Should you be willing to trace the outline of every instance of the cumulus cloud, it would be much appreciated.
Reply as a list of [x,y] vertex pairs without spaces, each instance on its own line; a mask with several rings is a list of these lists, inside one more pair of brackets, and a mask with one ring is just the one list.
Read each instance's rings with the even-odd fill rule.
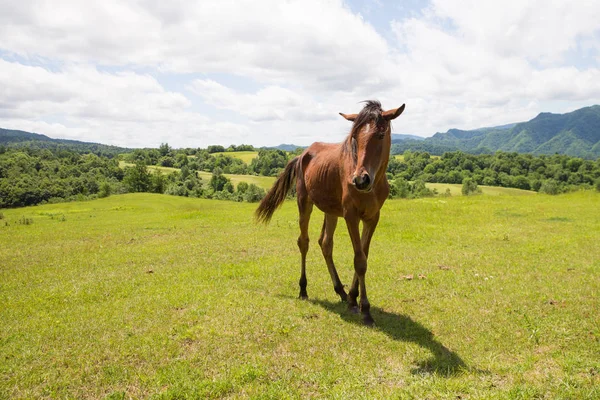
[[354,14],[340,1],[326,1],[310,0],[281,2],[277,1],[227,0],[192,2],[175,1],[165,5],[154,0],[136,1],[109,0],[90,3],[73,0],[46,1],[40,0],[25,0],[16,7],[4,5],[0,19],[0,35],[5,49],[22,55],[31,54],[79,62],[91,62],[107,65],[123,65],[152,66],[176,73],[206,72],[223,72],[239,74],[264,82],[280,83],[290,79],[299,79],[314,88],[349,90],[360,85],[382,82],[377,73],[386,60],[388,48],[384,39],[359,16]]
[[494,1],[460,0],[433,0],[431,10],[439,19],[449,19],[456,28],[456,33],[471,45],[482,48],[486,48],[502,57],[520,57],[534,62],[553,63],[562,61],[566,53],[575,46],[578,38],[593,34],[599,30],[600,8],[597,3],[589,1],[541,0],[522,1],[518,0]]
[[212,80],[203,80],[197,79],[192,82],[189,89],[203,98],[206,102],[219,108],[231,110],[247,117],[252,121],[288,120],[292,122],[300,120],[317,121],[330,120],[337,117],[337,113],[330,109],[326,109],[306,94],[301,94],[292,90],[278,86],[268,86],[252,94],[238,92],[233,89],[224,86]]
[[569,64],[568,56],[581,38],[598,31],[597,16],[600,12],[600,6],[588,2],[582,7],[563,2],[533,2],[511,1],[501,2],[439,0],[432,3],[419,18],[414,17],[392,22],[392,29],[406,50],[397,56],[397,65],[411,77],[402,81],[402,86],[410,98],[417,98],[415,105],[419,108],[425,105],[430,111],[428,121],[440,131],[453,127],[472,128],[528,119],[545,110],[540,107],[549,103],[575,101],[595,103],[600,100],[599,68],[593,67],[582,69]]
[[[112,73],[102,72],[90,65],[69,65],[57,73],[41,68],[0,60],[0,81],[2,104],[7,106],[0,108],[0,119],[3,127],[18,129],[32,129],[39,133],[57,134],[61,137],[127,146],[151,146],[166,142],[192,146],[210,143],[216,136],[235,141],[243,139],[248,133],[248,129],[243,126],[225,122],[213,121],[208,117],[187,110],[191,103],[183,94],[165,90],[153,77],[128,71]],[[46,122],[60,118],[60,123]]]
[[[600,102],[600,25],[600,3],[587,1],[539,0],[476,1],[432,0],[416,10],[390,17],[387,29],[375,29],[373,20],[363,17],[341,0],[274,1],[229,0],[190,2],[175,0],[167,3],[156,0],[85,2],[73,0],[22,0],[17,3],[0,2],[0,126],[41,131],[72,138],[132,146],[155,146],[165,141],[180,146],[240,143],[271,145],[289,141],[304,145],[316,140],[339,140],[348,131],[346,122],[338,120],[337,112],[359,112],[361,100],[377,98],[389,109],[407,103],[407,110],[394,126],[397,132],[425,135],[455,127],[467,129],[530,119],[541,111],[569,111],[575,106]],[[389,37],[377,32],[392,32]]]
[[59,72],[52,72],[41,67],[28,66],[17,63],[0,60],[0,84],[3,88],[3,97],[10,100],[13,115],[29,118],[37,118],[58,113],[69,116],[111,120],[159,120],[169,118],[168,111],[184,109],[190,105],[189,99],[179,93],[165,91],[155,79],[148,75],[142,75],[127,71],[112,74],[98,71],[95,67],[87,65],[75,65],[67,66]]

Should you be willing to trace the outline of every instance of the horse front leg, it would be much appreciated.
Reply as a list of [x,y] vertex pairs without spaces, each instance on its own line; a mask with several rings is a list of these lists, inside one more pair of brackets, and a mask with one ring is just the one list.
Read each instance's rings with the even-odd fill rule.
[[366,288],[365,277],[367,269],[367,256],[364,251],[359,228],[359,218],[355,216],[346,216],[345,218],[354,251],[354,263],[355,273],[351,289],[348,296],[349,302],[349,307],[355,307],[357,295],[360,295],[360,310],[363,316],[363,320],[364,324],[369,326],[373,325],[374,321],[370,313],[370,302],[369,304]]
[[363,221],[363,229],[361,237],[361,243],[363,251],[368,259],[371,240],[378,223],[380,215],[379,211],[374,217],[369,220]]

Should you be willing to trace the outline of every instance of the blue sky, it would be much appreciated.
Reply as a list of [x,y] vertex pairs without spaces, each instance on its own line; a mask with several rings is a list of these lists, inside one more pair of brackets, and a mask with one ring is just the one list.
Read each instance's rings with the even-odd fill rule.
[[395,132],[427,136],[452,128],[470,129],[527,120],[544,111],[565,112],[600,102],[600,3],[587,1],[537,0],[476,1],[472,0],[391,1],[375,0],[234,1],[230,0],[209,1],[107,0],[100,2],[23,0],[17,3],[0,0],[0,127],[32,131],[58,137],[134,147],[155,147],[164,142],[176,147],[202,147],[212,144],[276,145],[280,143],[309,144],[314,141],[340,141],[350,128],[337,112],[359,112],[361,100],[379,98],[387,109],[406,103],[406,111],[394,124]]

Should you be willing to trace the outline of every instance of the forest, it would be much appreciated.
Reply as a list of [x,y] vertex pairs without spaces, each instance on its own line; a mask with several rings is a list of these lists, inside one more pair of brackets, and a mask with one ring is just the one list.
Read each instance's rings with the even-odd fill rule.
[[[0,208],[19,207],[46,203],[90,199],[131,192],[163,193],[180,196],[254,202],[259,201],[265,194],[264,189],[254,184],[242,182],[236,186],[223,174],[277,176],[289,160],[303,150],[289,152],[273,149],[259,149],[249,164],[232,155],[237,151],[254,151],[253,146],[211,146],[206,149],[174,149],[165,143],[156,149],[137,149],[121,154],[102,152],[95,153],[66,146],[26,146],[14,147],[0,146]],[[583,189],[600,190],[600,158],[594,161],[565,155],[539,155],[498,152],[491,154],[474,155],[458,151],[445,153],[440,157],[417,151],[406,151],[401,157],[390,157],[387,173],[391,186],[391,197],[417,197],[435,195],[424,184],[431,183],[465,184],[476,194],[478,185],[508,187],[554,194]],[[211,173],[210,179],[201,179],[199,171]],[[166,167],[167,173],[158,169],[150,170],[148,166]]]

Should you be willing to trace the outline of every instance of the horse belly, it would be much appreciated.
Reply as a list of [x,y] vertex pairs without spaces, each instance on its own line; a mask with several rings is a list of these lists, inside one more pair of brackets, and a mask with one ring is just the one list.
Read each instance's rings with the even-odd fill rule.
[[341,188],[339,182],[339,175],[331,172],[332,171],[319,170],[315,168],[307,168],[304,178],[306,189],[310,199],[319,209],[325,213],[338,216],[342,216]]

